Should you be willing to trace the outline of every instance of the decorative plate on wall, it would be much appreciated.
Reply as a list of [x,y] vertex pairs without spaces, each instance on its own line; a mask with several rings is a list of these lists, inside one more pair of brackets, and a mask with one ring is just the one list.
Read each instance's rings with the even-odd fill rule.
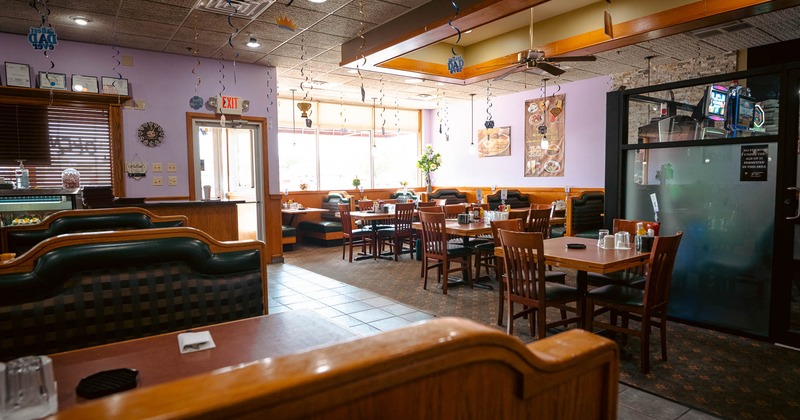
[[138,132],[137,134],[139,139],[145,146],[152,147],[158,146],[162,142],[164,138],[164,132],[161,126],[154,122],[145,122],[138,128]]

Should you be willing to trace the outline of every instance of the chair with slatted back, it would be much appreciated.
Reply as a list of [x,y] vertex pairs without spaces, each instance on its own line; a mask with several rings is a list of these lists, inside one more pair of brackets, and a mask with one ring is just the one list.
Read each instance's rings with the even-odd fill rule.
[[458,214],[463,214],[465,210],[465,206],[462,204],[449,204],[444,206],[444,212],[446,218],[451,219],[457,218]]
[[528,220],[529,214],[529,208],[521,208],[513,209],[513,208],[508,211],[508,218],[511,219],[518,219],[516,218],[522,219],[524,222]]
[[476,269],[475,278],[480,277],[480,272],[482,267],[486,267],[487,276],[490,275],[489,270],[493,268],[498,282],[499,293],[498,314],[498,325],[502,325],[504,313],[504,284],[502,279],[503,273],[503,265],[501,261],[498,261],[494,254],[495,247],[500,246],[498,230],[503,229],[515,231],[524,231],[524,223],[522,219],[508,219],[504,220],[491,221],[492,235],[495,240],[489,243],[480,244],[475,247],[476,253]]
[[[537,232],[542,233],[544,239],[548,239],[549,235],[550,219],[552,212],[552,208],[549,206],[543,206],[532,203],[529,213],[526,226],[526,231],[531,232]],[[548,265],[546,272],[546,279],[547,281],[565,284],[566,273],[558,271],[554,271],[551,266]]]
[[426,208],[437,207],[437,206],[436,202],[431,201],[429,202],[421,202],[417,203],[417,208],[419,209]]
[[[472,280],[470,268],[471,258],[471,251],[466,247],[448,242],[448,235],[445,229],[445,214],[441,212],[419,212],[422,226],[422,242],[423,256],[422,263],[424,275],[423,289],[427,289],[428,273],[432,268],[437,268],[437,280],[442,283],[443,294],[447,294],[448,288],[447,276],[450,272],[461,271],[465,281],[472,287]],[[457,261],[461,267],[451,269],[450,264]]]
[[[377,232],[377,245],[379,252],[382,252],[383,246],[388,245],[392,248],[395,261],[397,261],[402,250],[404,242],[408,242],[410,254],[413,256],[414,250],[414,242],[412,226],[414,211],[414,203],[395,204],[395,214],[392,227],[387,229],[382,229]],[[377,259],[378,253],[375,253]]]
[[372,229],[354,229],[349,204],[339,204],[338,207],[341,219],[343,239],[342,244],[343,260],[345,257],[345,252],[349,247],[349,262],[352,262],[353,250],[354,246],[362,246],[362,253],[365,253],[367,245],[374,246]]
[[[609,284],[615,284],[640,288],[644,288],[646,265],[630,269],[606,274],[587,272],[587,284],[597,287]],[[615,218],[613,221],[613,233],[625,231],[629,233],[631,238],[636,237],[636,229],[637,223],[643,223],[645,226],[649,224],[657,224],[653,221],[621,219]]]
[[[654,326],[660,328],[661,350],[662,361],[667,361],[666,327],[670,285],[674,264],[683,232],[679,232],[675,235],[656,237],[648,264],[649,268],[643,289],[613,284],[600,287],[589,291],[586,296],[585,328],[589,331],[594,327],[639,337],[640,345],[641,372],[646,374],[650,371],[649,350],[650,329]],[[597,316],[609,311],[609,322],[598,320]],[[635,330],[628,325],[630,320],[638,321],[640,328]],[[617,325],[617,318],[620,314],[622,319],[621,327]],[[596,305],[601,308],[595,310]]]
[[[543,235],[538,232],[516,232],[499,228],[499,235],[504,254],[505,274],[504,278],[506,307],[508,317],[507,332],[513,334],[514,318],[528,317],[531,337],[538,331],[538,338],[543,339],[546,335],[546,329],[581,322],[580,305],[581,293],[577,288],[561,284],[546,281]],[[576,316],[547,323],[547,308],[552,308],[576,313]],[[523,305],[523,310],[515,313],[514,308],[515,303]],[[575,304],[574,307],[567,304]]]

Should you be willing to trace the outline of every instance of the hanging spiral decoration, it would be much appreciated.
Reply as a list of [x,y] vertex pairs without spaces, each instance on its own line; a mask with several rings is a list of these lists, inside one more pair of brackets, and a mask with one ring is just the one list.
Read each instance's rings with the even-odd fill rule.
[[436,104],[436,116],[438,121],[439,127],[438,131],[441,135],[443,131],[442,122],[442,118],[440,114],[441,110],[440,104],[441,100],[441,96],[439,87],[437,87],[436,90],[437,101]]
[[449,106],[448,99],[446,96],[445,99],[444,117],[445,125],[445,137],[446,141],[449,141],[450,128],[449,121]]
[[385,130],[386,120],[384,114],[386,109],[384,105],[383,106],[384,92],[384,81],[382,75],[380,78],[380,85],[381,85],[379,93],[380,93],[380,104],[382,108],[380,115],[382,122],[381,131],[383,136],[384,134],[385,137]]
[[491,80],[489,80],[486,90],[487,94],[486,100],[487,102],[487,107],[486,109],[487,117],[486,121],[484,125],[487,130],[487,136],[489,135],[488,130],[494,127],[494,123],[490,109],[492,107],[491,96]]
[[398,100],[396,96],[395,98],[395,103],[394,101],[395,107],[395,120],[396,132],[398,136],[400,133],[399,119]]
[[457,32],[457,40],[451,48],[451,53],[452,51],[453,56],[458,56],[454,48],[456,44],[457,45],[461,38],[461,33],[460,29],[453,25],[452,21],[456,19],[460,11],[455,1],[451,1],[451,3],[455,9],[455,13],[453,17],[448,21],[448,25],[452,28]]
[[[29,3],[29,5],[35,9],[40,16],[40,29],[48,28],[52,29],[52,26],[49,21],[49,17],[51,12],[46,0],[37,0]],[[55,84],[55,81],[51,78],[50,73],[55,67],[54,61],[49,56],[48,50],[52,49],[52,45],[50,48],[43,48],[44,57],[51,63],[49,69],[45,72],[45,76],[52,88]],[[50,99],[51,105],[53,98],[53,90],[51,87],[50,94]],[[39,4],[41,4],[41,9],[39,8]]]
[[363,1],[359,0],[359,29],[357,34],[361,39],[361,43],[358,50],[358,54],[363,58],[363,63],[356,65],[357,72],[361,82],[361,86],[360,90],[362,102],[365,102],[365,97],[366,95],[364,87],[363,78],[360,67],[366,65],[367,60],[365,56],[363,55],[362,50],[365,45],[365,38],[363,34],[364,28],[364,20]]
[[461,30],[451,23],[458,17],[460,11],[458,6],[455,1],[450,1],[455,10],[455,15],[448,21],[448,25],[452,28],[457,32],[457,37],[456,41],[451,48],[452,56],[448,60],[447,64],[449,73],[452,74],[462,72],[464,65],[464,61],[462,57],[456,53],[455,46],[460,42],[461,38]]
[[341,131],[343,133],[347,133],[346,123],[347,119],[345,113],[345,108],[343,100],[343,91],[340,91],[340,117],[342,126]]
[[267,69],[267,89],[268,87],[267,97],[268,103],[266,109],[268,128],[272,128],[272,120],[271,116],[270,109],[274,104],[273,100],[272,77],[272,69],[271,64],[272,63],[268,62]]
[[225,89],[224,78],[225,80],[224,68],[225,70],[224,61],[223,63],[224,57],[224,53],[222,53],[219,60],[220,68],[218,71],[220,75],[220,78],[218,83],[221,85],[221,89],[219,93],[220,96],[224,93]]
[[235,26],[232,22],[232,18],[235,13],[238,13],[238,8],[232,4],[232,0],[227,0],[228,5],[234,10],[228,15],[227,20],[229,25],[233,30],[228,39],[228,43],[230,47],[234,50],[235,54],[233,61],[233,75],[234,83],[235,85],[237,80],[236,75],[236,60],[240,54],[233,44],[232,39],[239,31],[238,27]]

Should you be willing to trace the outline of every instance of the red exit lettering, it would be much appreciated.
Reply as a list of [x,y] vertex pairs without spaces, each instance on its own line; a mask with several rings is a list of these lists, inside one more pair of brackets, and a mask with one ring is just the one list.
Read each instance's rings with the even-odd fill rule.
[[222,108],[225,109],[238,109],[238,97],[227,97],[223,96],[222,99]]

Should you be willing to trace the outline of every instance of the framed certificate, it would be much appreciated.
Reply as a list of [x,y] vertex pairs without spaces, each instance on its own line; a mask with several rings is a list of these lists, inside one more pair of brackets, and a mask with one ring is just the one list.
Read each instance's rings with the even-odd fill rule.
[[5,62],[5,66],[6,84],[7,86],[28,87],[28,88],[32,87],[31,82],[31,77],[30,68],[28,64],[15,63],[11,62]]
[[47,72],[39,72],[39,88],[46,89],[65,90],[67,89],[66,78],[66,74]]
[[98,79],[94,76],[72,75],[71,85],[72,87],[72,91],[79,92],[99,93],[98,83]]
[[121,78],[105,77],[105,76],[101,78],[102,89],[102,93],[109,94],[121,95],[125,96],[129,95],[128,83],[128,79]]

